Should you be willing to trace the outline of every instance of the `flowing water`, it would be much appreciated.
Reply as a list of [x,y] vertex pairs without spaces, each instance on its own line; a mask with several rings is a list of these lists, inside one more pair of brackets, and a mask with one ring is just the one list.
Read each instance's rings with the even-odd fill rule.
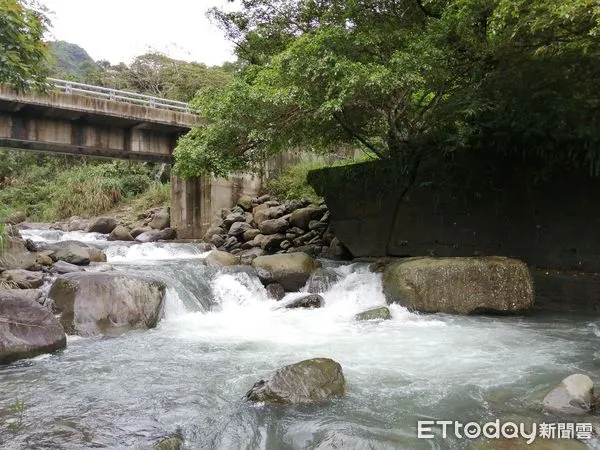
[[[23,402],[25,411],[18,432],[3,431],[3,448],[69,449],[90,448],[149,448],[158,438],[180,431],[189,449],[388,449],[471,448],[474,442],[455,438],[420,440],[416,438],[417,420],[474,420],[481,423],[499,418],[548,420],[538,408],[542,393],[573,372],[586,373],[598,382],[600,321],[590,317],[564,316],[502,317],[469,317],[413,314],[398,306],[392,306],[392,321],[355,322],[354,314],[370,307],[384,304],[380,277],[359,264],[333,266],[341,278],[323,294],[327,306],[317,310],[284,310],[269,298],[259,281],[247,273],[229,269],[215,270],[202,265],[204,254],[191,244],[143,244],[125,245],[106,242],[104,236],[29,230],[23,233],[36,241],[81,240],[103,247],[116,270],[150,275],[164,280],[168,286],[165,315],[155,330],[128,332],[117,337],[69,338],[67,350],[0,368],[0,410],[6,416],[15,399]],[[347,383],[346,396],[320,405],[282,408],[247,404],[241,398],[257,380],[285,364],[320,356],[333,358],[342,365]]]

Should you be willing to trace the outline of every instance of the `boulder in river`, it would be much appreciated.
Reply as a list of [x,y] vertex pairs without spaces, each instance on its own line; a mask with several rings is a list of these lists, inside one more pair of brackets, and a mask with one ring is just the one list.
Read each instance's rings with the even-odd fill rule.
[[331,286],[337,282],[340,278],[338,274],[335,270],[327,268],[319,268],[311,274],[306,284],[306,288],[307,292],[312,293],[321,293],[327,291]]
[[465,315],[487,313],[501,314],[520,313],[530,310],[534,301],[534,287],[532,277],[526,264],[519,260],[503,257],[457,257],[453,258],[411,258],[393,263],[387,266],[383,274],[383,287],[388,303],[398,303],[412,310],[430,313],[436,312]]
[[184,439],[178,436],[174,436],[172,437],[166,438],[162,440],[153,446],[151,450],[183,450]]
[[153,230],[144,232],[135,237],[136,241],[144,243],[154,242],[162,240],[171,240],[175,238],[176,234],[174,230],[170,228],[166,228],[162,230]]
[[112,230],[107,240],[114,241],[133,241],[134,239],[130,232],[128,228],[122,225],[119,225]]
[[560,384],[550,391],[543,400],[543,406],[546,411],[558,414],[571,415],[580,415],[589,413],[593,405],[593,382],[588,376],[581,374],[573,374],[562,380]]
[[329,358],[314,358],[286,366],[276,371],[271,377],[257,382],[245,396],[246,399],[255,402],[264,402],[270,404],[299,404],[312,403],[326,400],[330,398],[343,395],[345,391],[345,380],[340,364]]
[[238,257],[230,254],[230,253],[217,250],[213,250],[206,256],[205,261],[206,265],[210,267],[220,267],[238,265],[241,263]]
[[153,328],[157,324],[162,308],[166,287],[164,283],[150,278],[124,273],[103,273],[81,272],[63,275],[57,278],[50,291],[49,298],[53,300],[56,313],[61,313],[60,320],[67,333],[86,336],[140,328]]
[[28,250],[26,246],[26,242],[22,239],[16,228],[9,226],[7,228],[7,232],[0,244],[0,270],[5,269],[29,269],[33,268],[37,265],[36,260],[36,255]]
[[269,297],[273,299],[278,301],[284,298],[285,296],[285,290],[283,286],[281,284],[277,283],[271,283],[266,286],[266,290]]
[[75,272],[81,272],[85,270],[82,267],[62,261],[57,261],[50,270],[50,273],[59,274],[63,274]]
[[391,319],[391,314],[389,308],[384,306],[381,306],[364,311],[360,313],[356,314],[355,319],[359,321],[378,320],[387,320]]
[[289,309],[310,308],[320,308],[325,305],[325,301],[321,295],[315,294],[311,294],[303,296],[294,299],[286,303],[285,308]]
[[160,230],[170,227],[170,215],[168,209],[161,209],[154,214],[153,219],[149,222],[148,226],[153,229]]
[[86,231],[91,232],[95,232],[104,234],[108,234],[112,232],[117,225],[117,223],[115,219],[111,217],[99,217],[91,220],[90,221],[86,230]]
[[252,260],[252,267],[268,272],[269,276],[262,282],[276,282],[282,284],[285,290],[289,292],[298,291],[306,282],[310,276],[319,266],[317,262],[312,258],[304,253],[289,253],[283,254],[260,256]]
[[66,337],[62,326],[50,311],[29,298],[4,290],[0,290],[0,364],[6,364],[20,359],[34,357],[41,354],[53,352],[66,347]]

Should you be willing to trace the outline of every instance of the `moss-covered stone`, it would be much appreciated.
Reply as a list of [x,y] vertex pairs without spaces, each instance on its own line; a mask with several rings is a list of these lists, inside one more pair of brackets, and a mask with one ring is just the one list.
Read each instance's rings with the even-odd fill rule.
[[252,266],[258,270],[262,270],[270,275],[267,277],[263,277],[263,282],[269,283],[274,282],[280,283],[284,288],[288,292],[298,291],[306,282],[310,276],[320,265],[311,257],[304,253],[294,253],[260,256],[252,260]]
[[374,320],[387,320],[391,319],[391,315],[390,311],[388,307],[383,306],[381,307],[374,308],[360,313],[355,316],[355,319],[359,321]]
[[334,397],[343,395],[345,391],[345,380],[340,364],[328,358],[314,358],[286,366],[278,370],[268,379],[258,381],[246,395],[245,398],[250,401],[274,404],[300,404],[318,402]]
[[437,312],[467,315],[471,314],[492,313],[502,314],[519,313],[530,310],[534,301],[534,287],[532,278],[528,268],[522,261],[504,257],[459,257],[455,258],[411,258],[388,265],[383,274],[383,287],[388,303],[398,303],[412,310],[433,313]]

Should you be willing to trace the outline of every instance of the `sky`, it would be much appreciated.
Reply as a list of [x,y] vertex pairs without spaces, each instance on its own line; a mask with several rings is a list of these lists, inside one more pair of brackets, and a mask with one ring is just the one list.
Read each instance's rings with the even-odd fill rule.
[[222,31],[206,17],[206,11],[213,6],[226,7],[227,0],[44,0],[39,2],[47,7],[52,25],[47,37],[51,40],[62,40],[77,44],[86,50],[94,60],[107,60],[114,64],[121,62],[129,63],[134,57],[152,50],[160,51],[173,58],[205,63],[210,66],[234,60],[231,43],[227,42]]

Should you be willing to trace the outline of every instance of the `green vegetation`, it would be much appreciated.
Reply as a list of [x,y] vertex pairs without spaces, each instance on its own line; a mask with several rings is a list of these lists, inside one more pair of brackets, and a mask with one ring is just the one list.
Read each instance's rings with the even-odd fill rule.
[[318,196],[314,190],[307,182],[307,176],[309,171],[326,167],[326,164],[321,162],[310,162],[308,163],[302,162],[295,165],[287,167],[277,176],[269,180],[267,184],[267,192],[278,199],[285,200],[303,198],[307,198],[314,202],[318,203],[322,198]]
[[600,90],[600,6],[596,0],[571,0],[565,3],[548,0],[315,0],[246,1],[239,12],[212,11],[213,16],[236,44],[237,54],[244,63],[228,85],[216,91],[201,91],[193,103],[201,115],[213,121],[209,126],[192,130],[178,144],[176,171],[185,178],[210,173],[221,175],[250,166],[273,153],[296,147],[326,152],[343,143],[362,148],[382,158],[397,161],[399,174],[411,184],[424,157],[435,158],[472,150],[493,155],[513,154],[525,159],[536,159],[546,168],[582,167],[600,175]]
[[149,208],[168,201],[169,186],[154,180],[156,170],[153,165],[120,161],[115,161],[108,163],[89,161],[83,158],[67,156],[45,156],[12,151],[0,151],[0,204],[4,205],[8,213],[23,211],[33,221],[53,221],[74,216],[88,217],[105,213],[129,200],[138,199],[138,204],[144,204]]
[[53,41],[49,43],[51,51],[50,51],[53,76],[64,79],[69,79],[74,81],[82,79],[91,71],[96,69],[97,65],[94,60],[90,57],[86,50],[77,45],[63,41]]
[[1,0],[0,5],[0,82],[7,82],[13,84],[18,90],[26,90],[32,87],[40,88],[44,87],[47,65],[47,46],[42,40],[48,23],[43,11],[35,3],[21,0]]

